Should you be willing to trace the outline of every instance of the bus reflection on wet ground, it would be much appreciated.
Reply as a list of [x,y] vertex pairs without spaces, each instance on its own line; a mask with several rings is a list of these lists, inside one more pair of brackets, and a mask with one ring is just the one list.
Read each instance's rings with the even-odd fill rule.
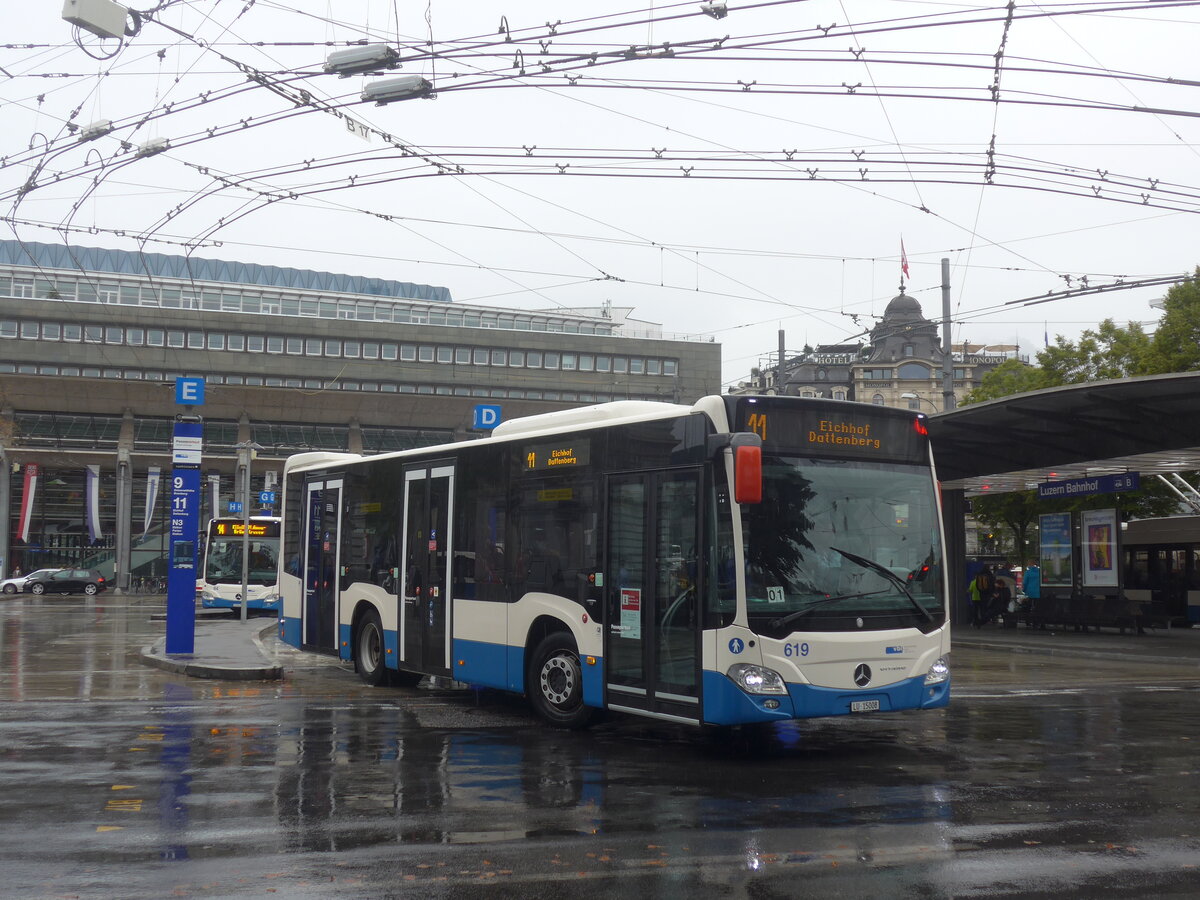
[[867,715],[713,732],[613,715],[584,733],[550,730],[514,695],[427,682],[413,689],[370,689],[336,661],[288,649],[288,677],[280,683],[191,680],[136,663],[136,648],[163,623],[150,621],[153,603],[25,598],[0,607],[0,732],[7,762],[0,772],[0,859],[11,895],[161,897],[167,890],[181,896],[473,896],[501,888],[519,896],[794,895],[798,877],[813,896],[1038,896],[1081,891],[1133,897],[1200,889],[1193,741],[1197,728],[1195,664],[1149,664],[1156,638],[1126,638],[1129,658],[1018,653],[977,646],[957,650],[958,696],[948,708],[917,715]]

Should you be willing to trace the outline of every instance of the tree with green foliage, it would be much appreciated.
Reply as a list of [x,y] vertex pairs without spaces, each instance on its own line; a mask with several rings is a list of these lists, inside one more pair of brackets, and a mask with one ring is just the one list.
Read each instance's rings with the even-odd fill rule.
[[1164,313],[1151,341],[1146,361],[1145,374],[1156,374],[1194,371],[1200,368],[1200,266],[1192,279],[1176,285],[1169,289],[1164,300]]
[[[964,398],[963,405],[988,401],[1028,391],[1099,380],[1200,370],[1200,266],[1194,278],[1170,288],[1164,302],[1164,313],[1153,335],[1147,335],[1140,324],[1132,321],[1122,328],[1107,318],[1095,329],[1084,330],[1077,343],[1058,336],[1053,345],[1037,352],[1035,366],[1009,359],[983,377],[979,386]],[[979,523],[994,531],[1005,530],[1012,536],[1014,563],[1023,563],[1028,557],[1030,535],[1039,514],[1116,507],[1122,520],[1169,515],[1178,511],[1178,497],[1157,479],[1147,478],[1136,493],[1091,496],[1065,500],[1040,500],[1034,490],[973,497],[973,515]]]
[[1043,370],[1016,359],[1008,359],[984,376],[979,386],[969,393],[963,400],[961,406],[997,399],[1014,394],[1055,386],[1047,380],[1047,375]]

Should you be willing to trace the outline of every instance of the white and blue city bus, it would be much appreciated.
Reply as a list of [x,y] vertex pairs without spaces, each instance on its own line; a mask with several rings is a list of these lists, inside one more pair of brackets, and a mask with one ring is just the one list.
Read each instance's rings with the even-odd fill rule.
[[294,455],[285,466],[280,635],[287,644],[352,660],[365,682],[413,684],[426,674],[527,695],[538,715],[561,727],[583,727],[601,708],[696,725],[731,725],[808,717],[942,707],[948,702],[950,641],[940,508],[925,417],[911,411],[822,399],[731,395],[702,398],[692,406],[627,400],[518,419],[498,425],[489,438],[369,457],[323,452]]
[[275,516],[251,516],[248,523],[248,539],[246,521],[239,517],[219,517],[209,520],[203,554],[203,565],[197,583],[197,596],[203,608],[236,610],[242,608],[243,550],[247,551],[245,574],[247,582],[246,609],[251,610],[279,611],[280,607],[278,585],[279,551],[282,519]]

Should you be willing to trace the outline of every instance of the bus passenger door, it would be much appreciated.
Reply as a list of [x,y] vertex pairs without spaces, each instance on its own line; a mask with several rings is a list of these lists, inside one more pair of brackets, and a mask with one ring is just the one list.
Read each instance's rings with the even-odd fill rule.
[[402,661],[412,668],[436,674],[448,673],[450,635],[449,618],[452,503],[453,497],[453,465],[437,465],[412,468],[405,472],[403,505],[401,579],[401,643]]
[[317,480],[306,483],[303,557],[304,593],[302,648],[323,651],[337,651],[337,614],[342,478],[334,480]]
[[697,553],[700,537],[700,470],[681,470],[612,477],[608,481],[605,580],[606,588],[605,665],[608,706],[647,713],[660,718],[694,723],[700,719],[700,605],[702,568]]

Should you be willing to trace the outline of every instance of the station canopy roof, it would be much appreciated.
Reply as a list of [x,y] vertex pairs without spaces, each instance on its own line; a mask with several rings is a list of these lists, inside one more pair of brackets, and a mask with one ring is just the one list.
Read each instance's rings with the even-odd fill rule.
[[1018,394],[929,416],[929,429],[939,478],[945,488],[962,488],[970,495],[1032,489],[1042,482],[1136,472],[1144,478],[1166,473],[1200,470],[1200,372],[1085,383]]

